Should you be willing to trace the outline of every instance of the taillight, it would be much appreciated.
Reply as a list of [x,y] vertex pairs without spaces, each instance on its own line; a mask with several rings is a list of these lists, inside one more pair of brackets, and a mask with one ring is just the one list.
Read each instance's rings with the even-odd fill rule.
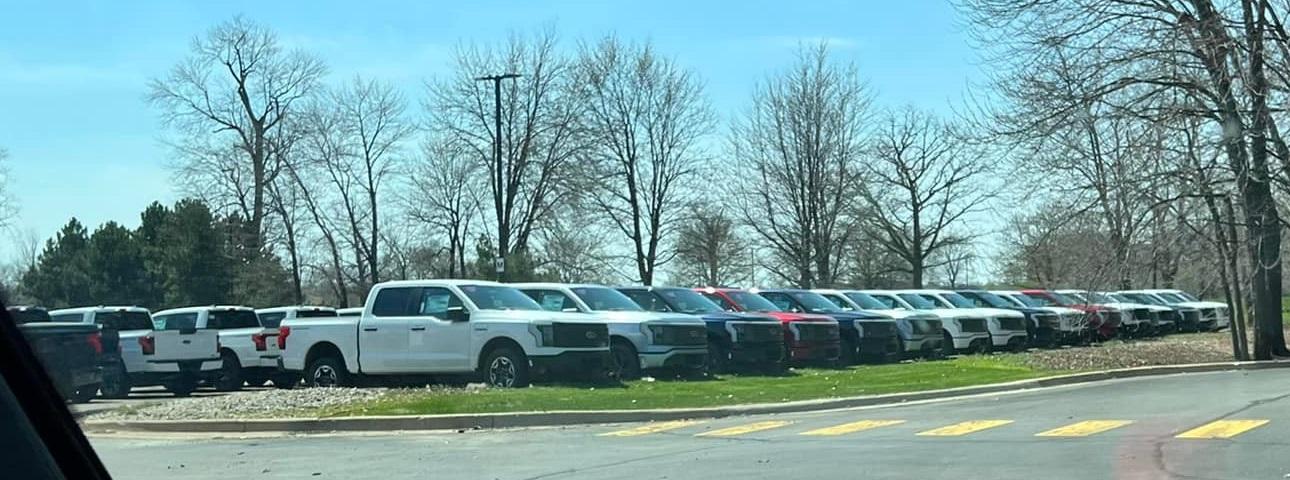
[[143,355],[150,355],[155,354],[155,342],[153,337],[149,336],[142,336],[137,339],[142,351]]
[[103,353],[103,347],[102,342],[101,333],[96,332],[91,334],[87,338],[87,342],[95,352],[96,355]]
[[285,350],[286,346],[286,342],[287,338],[291,332],[290,327],[286,326],[282,326],[278,328],[277,345],[280,350]]
[[251,338],[255,346],[256,351],[267,351],[267,345],[266,338],[265,334],[261,333],[259,334],[254,334]]

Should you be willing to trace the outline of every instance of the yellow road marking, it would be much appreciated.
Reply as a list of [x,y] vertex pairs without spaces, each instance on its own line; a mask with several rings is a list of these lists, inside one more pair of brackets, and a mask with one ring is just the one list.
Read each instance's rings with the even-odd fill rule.
[[604,433],[597,435],[599,436],[628,437],[644,435],[662,432],[672,430],[703,423],[702,421],[688,420],[672,421],[654,423],[634,428]]
[[813,430],[801,433],[801,435],[824,436],[832,436],[848,434],[877,428],[905,423],[905,420],[864,420],[830,427]]
[[696,436],[707,437],[729,437],[778,428],[791,424],[791,422],[785,421],[764,421],[744,425],[715,430],[710,431],[697,434]]
[[1013,423],[1013,420],[982,420],[978,421],[969,421],[938,428],[917,433],[916,435],[923,436],[959,436],[1008,424]]
[[1075,423],[1039,433],[1035,436],[1048,437],[1083,437],[1103,432],[1124,426],[1132,423],[1132,421],[1118,420],[1089,420]]
[[1209,423],[1184,432],[1176,436],[1176,438],[1193,439],[1222,439],[1231,438],[1245,432],[1269,423],[1269,420],[1259,420],[1222,420]]

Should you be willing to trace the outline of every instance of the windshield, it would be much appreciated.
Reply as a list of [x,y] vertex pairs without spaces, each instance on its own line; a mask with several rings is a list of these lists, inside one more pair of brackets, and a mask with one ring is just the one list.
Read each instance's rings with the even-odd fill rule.
[[132,311],[121,312],[113,311],[111,312],[97,312],[94,316],[95,323],[101,325],[103,329],[114,330],[153,330],[153,323],[150,314],[146,312]]
[[593,311],[644,311],[641,307],[625,295],[616,290],[604,287],[577,287],[570,289]]
[[1116,303],[1120,301],[1107,294],[1100,292],[1088,292],[1086,295],[1086,300],[1090,303],[1095,304]]
[[808,313],[836,313],[844,311],[829,300],[818,294],[812,292],[798,291],[793,291],[788,294],[803,306]]
[[886,309],[892,309],[903,310],[908,308],[903,304],[894,296],[885,294],[867,294],[882,303]]
[[1085,295],[1080,293],[1074,292],[1064,292],[1060,294],[1071,300],[1077,303],[1089,303],[1089,302]]
[[776,305],[763,297],[753,293],[741,290],[731,290],[724,293],[744,311],[761,313],[782,311]]
[[[844,292],[844,295],[863,309],[870,310],[879,310],[900,308],[889,304],[868,294],[859,292]],[[888,301],[894,301],[889,298]]]
[[898,296],[912,307],[919,310],[930,310],[940,308],[936,304],[920,295],[911,293],[899,293]]
[[838,308],[843,311],[854,311],[857,309],[851,305],[848,300],[844,299],[840,294],[819,294]]
[[946,293],[941,293],[939,296],[944,299],[957,308],[976,308],[976,305],[970,300],[956,293],[948,292]]
[[473,303],[481,310],[525,310],[538,311],[543,310],[542,306],[519,290],[510,287],[487,285],[461,285],[460,288]]
[[698,314],[722,312],[724,311],[720,306],[698,293],[688,289],[680,288],[656,288],[655,291],[662,296],[671,308],[676,311],[689,314]]
[[1041,300],[1022,293],[1011,293],[1007,294],[1002,294],[1002,297],[1013,301],[1023,306],[1033,308],[1051,306],[1045,299]]
[[1171,293],[1163,292],[1154,294],[1158,297],[1166,301],[1174,303],[1180,303],[1187,302],[1190,301],[1178,295]]
[[1153,305],[1168,305],[1168,303],[1154,295],[1146,293],[1126,293],[1125,295],[1138,300],[1138,303],[1145,303]]
[[1194,302],[1201,301],[1199,298],[1189,293],[1181,291],[1177,291],[1172,293],[1186,301]]
[[1018,306],[1015,302],[1005,299],[995,294],[988,292],[973,291],[971,292],[960,292],[961,295],[970,299],[976,299],[973,303],[979,306],[992,307],[990,308],[1012,309]]

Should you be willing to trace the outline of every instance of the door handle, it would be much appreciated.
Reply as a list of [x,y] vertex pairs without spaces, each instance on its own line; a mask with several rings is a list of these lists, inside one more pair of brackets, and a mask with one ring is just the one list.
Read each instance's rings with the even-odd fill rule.
[[411,327],[411,331],[425,331],[426,329],[426,327]]
[[363,331],[368,332],[373,332],[378,331],[378,329],[374,327],[367,327],[363,328]]

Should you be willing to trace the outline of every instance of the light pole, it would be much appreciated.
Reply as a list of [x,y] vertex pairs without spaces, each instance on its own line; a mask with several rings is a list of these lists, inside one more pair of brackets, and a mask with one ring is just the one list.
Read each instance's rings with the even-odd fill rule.
[[475,81],[489,81],[493,82],[495,105],[494,169],[493,184],[495,211],[498,224],[498,242],[497,257],[495,258],[496,280],[500,282],[505,280],[505,265],[507,244],[509,243],[509,226],[503,220],[503,199],[502,199],[504,184],[502,158],[501,131],[501,103],[500,84],[502,80],[519,78],[521,74],[511,73],[504,74],[476,77]]

